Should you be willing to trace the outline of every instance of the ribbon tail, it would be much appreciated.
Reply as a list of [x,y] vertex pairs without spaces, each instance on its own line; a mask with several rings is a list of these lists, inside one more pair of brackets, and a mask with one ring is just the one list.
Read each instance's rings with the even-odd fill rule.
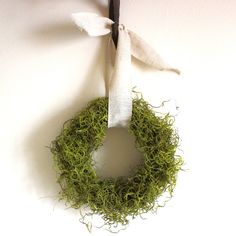
[[131,52],[132,56],[146,64],[157,69],[161,71],[166,71],[173,72],[179,75],[180,73],[179,69],[173,68],[163,61],[163,59],[156,53],[154,49],[149,46],[144,40],[135,33],[129,30],[129,32],[131,43]]
[[72,18],[75,23],[79,28],[81,31],[83,30],[87,32],[89,36],[100,36],[108,34],[111,32],[111,26],[114,22],[110,19],[105,17],[97,16],[99,15],[92,13],[83,12],[79,13],[74,13],[72,14]]

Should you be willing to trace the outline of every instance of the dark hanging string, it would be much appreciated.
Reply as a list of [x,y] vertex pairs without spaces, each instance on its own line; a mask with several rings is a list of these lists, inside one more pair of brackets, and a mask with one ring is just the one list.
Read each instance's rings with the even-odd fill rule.
[[115,23],[112,26],[112,38],[115,45],[117,47],[119,32],[118,31],[119,22],[120,8],[120,0],[110,0],[109,7],[109,18]]

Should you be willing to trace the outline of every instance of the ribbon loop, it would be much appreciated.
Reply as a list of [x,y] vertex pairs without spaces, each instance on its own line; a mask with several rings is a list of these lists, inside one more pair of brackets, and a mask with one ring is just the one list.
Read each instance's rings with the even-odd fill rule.
[[115,63],[113,72],[111,78],[109,82],[109,95],[108,100],[109,98],[108,109],[108,128],[115,127],[127,127],[131,118],[132,114],[132,83],[130,75],[131,59],[131,53],[130,38],[128,32],[123,25],[120,25],[118,29],[119,37],[115,59]]

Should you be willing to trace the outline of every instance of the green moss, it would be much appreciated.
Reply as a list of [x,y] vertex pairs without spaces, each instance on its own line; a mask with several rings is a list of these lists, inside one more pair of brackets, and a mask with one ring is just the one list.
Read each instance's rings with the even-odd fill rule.
[[101,178],[97,176],[92,158],[93,152],[102,146],[106,134],[108,115],[108,98],[99,98],[89,103],[87,107],[70,120],[65,123],[61,133],[52,143],[51,150],[53,154],[58,175],[58,181],[61,187],[60,198],[64,200],[70,207],[77,209],[87,204],[93,213],[101,215],[106,224],[111,226],[118,224],[127,225],[129,216],[134,217],[140,214],[151,210],[157,206],[157,199],[168,191],[171,195],[176,182],[177,173],[181,168],[183,162],[181,158],[175,155],[179,138],[173,126],[173,117],[167,114],[162,117],[156,115],[149,104],[142,98],[137,98],[133,100],[133,112],[131,121],[128,130],[130,134],[135,136],[136,148],[142,153],[144,160],[144,164],[138,168],[135,173],[127,178]]

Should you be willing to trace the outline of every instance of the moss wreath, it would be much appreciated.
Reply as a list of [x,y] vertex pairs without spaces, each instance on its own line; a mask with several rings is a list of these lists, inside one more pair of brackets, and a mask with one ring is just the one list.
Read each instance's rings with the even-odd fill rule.
[[70,207],[77,209],[83,206],[88,206],[94,214],[99,214],[107,225],[112,226],[119,224],[124,225],[128,225],[130,216],[133,218],[138,215],[152,210],[158,206],[157,199],[167,192],[172,196],[173,189],[176,183],[177,172],[181,169],[183,162],[182,158],[175,154],[178,144],[179,139],[176,131],[173,127],[174,119],[168,113],[162,117],[157,116],[150,105],[142,98],[137,98],[133,99],[133,111],[132,116],[128,130],[130,134],[134,135],[136,147],[142,154],[144,159],[144,163],[138,167],[136,171],[132,176],[115,178],[100,178],[96,173],[92,157],[93,153],[102,145],[106,134],[108,118],[108,97],[101,97],[90,102],[87,107],[64,124],[61,134],[52,142],[51,149],[54,158],[56,170],[58,175],[58,182],[61,186],[60,199],[64,200]]

